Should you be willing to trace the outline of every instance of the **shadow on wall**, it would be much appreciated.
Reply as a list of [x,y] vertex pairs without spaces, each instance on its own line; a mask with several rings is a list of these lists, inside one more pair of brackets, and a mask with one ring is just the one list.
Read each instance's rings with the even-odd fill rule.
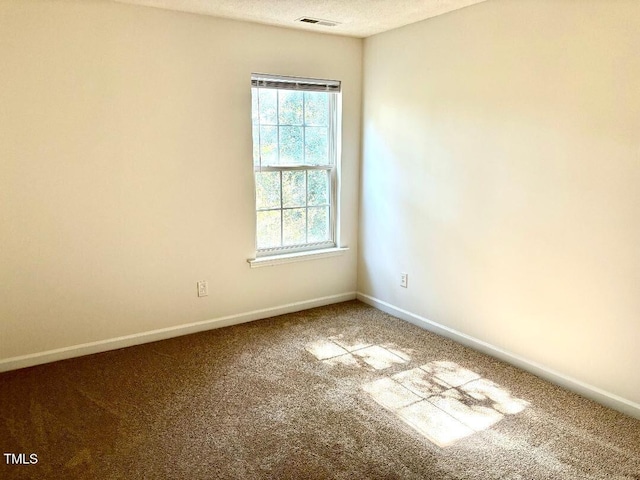
[[[512,397],[510,393],[489,380],[453,362],[443,361],[434,361],[418,367],[392,374],[362,385],[362,389],[376,402],[438,446],[445,447],[477,432],[488,429],[506,416],[517,414],[530,404],[524,400]],[[307,351],[326,364],[359,368],[368,367],[381,371],[398,364],[407,364],[411,358],[403,352],[393,348],[361,342],[346,342],[339,336],[306,345]]]

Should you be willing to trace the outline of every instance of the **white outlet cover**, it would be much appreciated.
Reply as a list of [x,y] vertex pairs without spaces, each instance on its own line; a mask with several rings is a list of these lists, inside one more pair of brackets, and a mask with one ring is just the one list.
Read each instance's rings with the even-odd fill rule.
[[198,297],[201,297],[208,296],[208,285],[206,281],[198,281],[197,284]]

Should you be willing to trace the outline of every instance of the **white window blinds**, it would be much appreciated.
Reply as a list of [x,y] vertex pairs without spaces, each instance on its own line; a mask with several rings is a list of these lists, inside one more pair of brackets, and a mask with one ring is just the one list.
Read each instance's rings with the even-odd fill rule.
[[252,74],[251,83],[252,87],[307,91],[326,92],[341,92],[341,82],[333,80],[326,80],[297,77],[290,77],[262,74]]

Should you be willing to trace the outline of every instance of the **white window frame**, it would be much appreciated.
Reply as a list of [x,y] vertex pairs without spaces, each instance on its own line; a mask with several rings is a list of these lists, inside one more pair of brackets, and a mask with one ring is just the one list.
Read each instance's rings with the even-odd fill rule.
[[[326,252],[336,248],[338,244],[338,231],[339,207],[338,194],[339,190],[341,98],[339,81],[314,79],[298,77],[290,77],[253,73],[251,79],[252,95],[254,89],[265,88],[283,90],[326,92],[329,96],[328,141],[328,149],[329,163],[325,165],[306,164],[286,165],[262,165],[262,159],[256,164],[254,158],[254,195],[256,194],[257,184],[255,174],[259,172],[280,172],[280,207],[258,210],[256,204],[255,215],[256,235],[255,239],[256,251],[256,259],[268,257],[289,256],[293,258],[306,258],[305,253]],[[313,170],[327,171],[329,178],[329,237],[328,241],[264,248],[258,248],[257,213],[265,210],[280,211],[280,237],[281,243],[284,235],[283,212],[290,208],[303,208],[301,207],[284,207],[282,203],[282,178],[283,172],[292,171],[305,171],[305,185],[307,185],[308,172]],[[308,196],[304,207],[307,215],[311,206],[307,204]],[[258,142],[258,153],[261,146]],[[278,118],[278,129],[280,124]]]

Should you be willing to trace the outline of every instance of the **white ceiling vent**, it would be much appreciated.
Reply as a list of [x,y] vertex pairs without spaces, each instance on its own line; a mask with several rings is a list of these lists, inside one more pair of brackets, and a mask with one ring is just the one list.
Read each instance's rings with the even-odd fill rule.
[[294,21],[298,22],[317,25],[331,27],[338,25],[341,22],[337,22],[328,20],[318,19],[310,17],[302,17],[297,19]]

